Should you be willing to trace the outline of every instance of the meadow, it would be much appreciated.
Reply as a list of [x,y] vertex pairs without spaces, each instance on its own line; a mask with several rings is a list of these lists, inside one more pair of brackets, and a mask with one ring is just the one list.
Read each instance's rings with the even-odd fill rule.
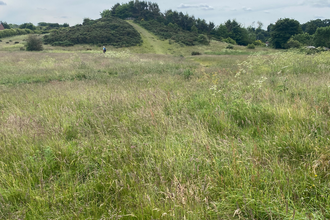
[[[277,51],[260,47],[254,53],[242,47],[232,54],[223,54],[226,44],[213,41],[210,46],[180,47],[159,41],[142,46],[141,54],[138,47],[121,49],[108,47],[108,52],[104,55],[98,47],[86,52],[87,45],[66,48],[46,46],[44,52],[33,52],[19,51],[19,47],[2,41],[0,48],[0,219],[330,219],[330,149],[329,142],[330,124],[330,52],[324,52],[313,55],[307,55],[294,51]],[[201,51],[204,55],[190,57],[191,51]]]

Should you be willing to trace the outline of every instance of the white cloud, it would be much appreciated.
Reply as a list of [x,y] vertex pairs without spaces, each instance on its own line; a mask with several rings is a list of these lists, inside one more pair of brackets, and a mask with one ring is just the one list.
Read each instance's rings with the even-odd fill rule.
[[252,9],[244,6],[241,8],[245,11],[252,11]]
[[178,9],[182,9],[195,8],[205,10],[213,10],[215,9],[211,6],[204,4],[195,5],[191,4],[180,4],[178,7]]
[[321,8],[326,7],[330,7],[330,1],[328,0],[319,0],[315,2],[311,5],[314,7],[320,7]]
[[305,1],[300,4],[303,5],[307,5],[318,8],[330,7],[330,0],[305,0]]
[[271,12],[267,10],[266,10],[263,12],[269,14]]

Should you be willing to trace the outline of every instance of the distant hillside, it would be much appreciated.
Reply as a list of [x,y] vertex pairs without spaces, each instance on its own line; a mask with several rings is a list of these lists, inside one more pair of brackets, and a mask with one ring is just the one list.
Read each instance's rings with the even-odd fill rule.
[[112,16],[124,19],[134,19],[136,23],[138,23],[149,31],[163,39],[170,39],[183,44],[191,46],[198,44],[209,44],[208,38],[205,36],[210,36],[211,32],[215,26],[212,22],[207,23],[204,19],[197,19],[193,16],[179,12],[169,10],[162,14],[157,3],[134,0],[127,3],[120,4],[118,3],[113,6],[111,10],[104,10],[101,14],[102,17],[108,17]]
[[85,19],[83,25],[77,25],[75,26],[52,31],[50,35],[44,36],[44,44],[50,44],[56,46],[69,46],[77,44],[102,44],[111,45],[119,47],[126,47],[138,45],[143,42],[142,41],[140,34],[130,25],[126,22],[118,18],[112,17],[108,17],[95,20]]
[[196,32],[195,32],[184,30],[177,25],[170,24],[168,25],[153,20],[149,21],[144,21],[136,22],[139,24],[143,27],[149,31],[153,33],[162,39],[168,39],[176,41],[176,42],[184,44],[188,46],[192,46],[194,45],[201,44],[208,45],[209,41],[206,35],[200,34]]

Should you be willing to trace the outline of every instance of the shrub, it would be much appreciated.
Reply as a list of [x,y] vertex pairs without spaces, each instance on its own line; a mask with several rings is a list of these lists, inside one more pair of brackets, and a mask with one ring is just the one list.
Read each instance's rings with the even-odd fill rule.
[[229,37],[228,38],[221,40],[224,42],[235,45],[237,44],[236,41]]
[[265,44],[260,40],[256,40],[253,44],[256,46],[262,46]]
[[209,43],[208,37],[206,35],[200,34],[197,39],[198,43],[201,44],[208,45]]
[[314,45],[314,35],[310,35],[307,33],[301,33],[303,34],[298,34],[291,37],[291,39],[298,41],[299,43],[303,45],[308,46]]
[[69,46],[73,46],[75,45],[71,42],[66,40],[64,41],[60,41],[54,42],[50,45],[55,46],[65,46],[65,47]]
[[290,48],[299,48],[303,45],[298,41],[293,39],[294,38],[289,38],[291,39],[287,42],[287,47]]
[[249,49],[255,49],[255,45],[253,44],[248,44],[247,47]]
[[42,51],[43,49],[43,44],[42,39],[39,38],[35,35],[29,35],[29,36],[26,42],[26,50],[29,51]]
[[190,54],[194,56],[195,55],[201,55],[201,53],[196,51],[194,51]]
[[227,49],[234,49],[233,45],[229,44],[228,44],[226,48]]

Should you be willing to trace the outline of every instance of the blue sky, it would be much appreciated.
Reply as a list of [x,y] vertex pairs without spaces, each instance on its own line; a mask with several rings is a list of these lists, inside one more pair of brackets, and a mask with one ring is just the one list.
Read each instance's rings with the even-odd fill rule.
[[[162,12],[169,9],[180,11],[184,13],[213,22],[217,25],[223,23],[229,19],[235,19],[246,27],[258,21],[262,21],[265,29],[270,23],[274,23],[280,18],[292,18],[297,20],[301,23],[316,19],[330,19],[330,0],[270,0],[266,1],[262,0],[233,0],[229,1],[207,0],[202,1],[198,0],[186,1],[188,0],[173,0],[161,1],[153,0],[159,5]],[[100,12],[106,9],[110,9],[116,2],[125,3],[129,1],[107,0],[59,0],[55,1],[37,0],[0,0],[0,20],[12,23],[19,24],[29,22],[36,24],[40,22],[68,23],[73,25],[82,23],[83,18],[89,18],[96,19],[100,17]]]

